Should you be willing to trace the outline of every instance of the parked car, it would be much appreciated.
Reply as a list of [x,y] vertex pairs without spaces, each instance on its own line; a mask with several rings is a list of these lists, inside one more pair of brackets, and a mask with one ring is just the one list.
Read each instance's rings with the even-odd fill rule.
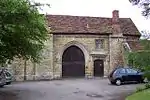
[[4,87],[2,86],[7,85],[11,84],[12,80],[12,74],[6,69],[1,69],[0,72],[0,87]]
[[112,71],[108,77],[111,84],[121,85],[122,83],[131,82],[144,82],[144,76],[143,78],[144,73],[136,69],[131,68],[127,67],[128,68],[119,67],[121,68],[116,68],[116,69]]
[[11,84],[12,80],[12,74],[7,70],[5,70],[4,74],[5,72],[6,84],[7,85]]
[[0,87],[2,87],[6,84],[6,80],[5,75],[1,70],[0,73]]

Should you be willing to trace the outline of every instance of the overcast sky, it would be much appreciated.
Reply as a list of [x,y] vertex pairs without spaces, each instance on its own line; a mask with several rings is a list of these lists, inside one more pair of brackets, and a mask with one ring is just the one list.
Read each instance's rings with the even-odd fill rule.
[[44,12],[47,12],[48,14],[63,15],[68,15],[83,16],[87,16],[104,17],[112,17],[112,11],[115,10],[119,10],[120,16],[121,17],[125,18],[126,17],[130,17],[134,22],[137,27],[140,31],[145,29],[150,31],[150,20],[146,20],[141,14],[141,9],[136,6],[132,6],[132,4],[128,2],[130,1],[128,0],[34,0],[36,1],[40,1],[42,3],[48,3],[52,6],[50,7],[52,8],[44,7]]

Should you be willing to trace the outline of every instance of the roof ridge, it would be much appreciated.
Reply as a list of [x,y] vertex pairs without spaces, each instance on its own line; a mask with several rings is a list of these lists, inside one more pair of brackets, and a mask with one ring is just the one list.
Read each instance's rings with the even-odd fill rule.
[[[54,14],[48,14],[45,16],[59,16],[72,17],[78,17],[91,18],[99,18],[112,19],[112,17],[105,17],[99,16],[95,16],[81,15],[68,15]],[[132,19],[129,17],[121,17],[118,19]]]
[[48,14],[45,16],[60,16],[73,17],[80,17],[93,18],[100,18],[113,19],[110,17],[106,17],[94,16],[89,16],[83,15],[85,16],[79,15],[80,16],[76,15],[64,15],[52,14]]

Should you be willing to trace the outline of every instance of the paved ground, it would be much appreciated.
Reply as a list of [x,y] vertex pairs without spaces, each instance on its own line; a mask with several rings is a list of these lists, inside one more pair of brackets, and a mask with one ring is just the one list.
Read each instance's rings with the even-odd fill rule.
[[110,85],[108,80],[106,79],[89,79],[91,80],[85,79],[67,79],[63,80],[47,81],[34,82],[31,82],[17,83],[7,86],[3,87],[5,88],[0,88],[0,100],[124,100],[123,98],[128,95],[136,89],[140,84],[132,84],[124,85],[120,86]]

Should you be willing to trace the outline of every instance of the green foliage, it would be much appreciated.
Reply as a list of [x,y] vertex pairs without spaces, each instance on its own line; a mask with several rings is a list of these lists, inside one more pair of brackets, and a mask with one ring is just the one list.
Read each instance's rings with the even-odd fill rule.
[[145,90],[150,89],[150,83],[146,83],[145,85],[141,87],[137,87],[136,90],[136,92],[140,92]]
[[142,9],[142,15],[146,17],[149,17],[150,13],[150,0],[129,0],[133,5],[137,5],[141,7]]
[[127,97],[126,100],[150,100],[150,89],[146,89],[146,90],[136,93],[134,93],[134,94]]
[[143,50],[139,51],[131,52],[128,54],[128,61],[129,65],[130,65],[139,69],[140,70],[144,71],[145,73],[145,77],[149,79],[147,80],[150,80],[150,41],[148,40],[141,40],[140,42],[143,47]]
[[142,44],[145,51],[150,51],[150,41],[146,39],[142,39],[144,40],[140,40],[141,46]]
[[145,89],[149,89],[150,87],[150,83],[146,83],[145,85]]
[[145,88],[139,87],[137,89],[136,87],[136,92],[140,92],[144,90],[145,90]]
[[143,50],[137,51],[129,52],[128,57],[128,63],[131,65],[138,67],[142,67],[147,66],[147,68],[150,64],[150,41],[148,40],[140,40],[140,42],[143,48]]
[[150,51],[144,50],[146,51],[141,51],[133,52],[129,53],[128,58],[128,62],[129,64],[138,68],[142,70],[146,69],[145,68],[145,67],[149,67],[150,63]]
[[148,67],[147,65],[144,69],[145,73],[144,72],[144,77],[146,77],[149,81],[150,79],[150,64]]
[[4,63],[9,60],[10,61],[11,61],[15,58],[13,57],[17,57],[25,59],[31,59],[31,60],[36,62],[39,60],[40,56],[40,52],[44,46],[44,41],[48,40],[47,39],[48,32],[46,26],[46,22],[44,15],[39,14],[39,13],[36,7],[32,5],[31,4],[28,0],[0,0],[0,43],[0,64]]

